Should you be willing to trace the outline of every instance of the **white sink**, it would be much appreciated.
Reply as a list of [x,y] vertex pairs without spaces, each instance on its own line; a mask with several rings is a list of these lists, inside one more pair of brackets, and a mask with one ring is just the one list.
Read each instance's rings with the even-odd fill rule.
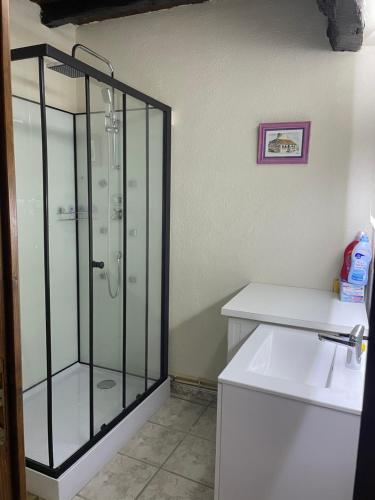
[[219,377],[219,382],[227,383],[251,388],[313,403],[351,413],[360,414],[362,407],[365,359],[363,359],[363,369],[358,371],[352,370],[345,366],[347,347],[330,342],[319,340],[317,333],[279,326],[267,325],[260,325],[246,341]]
[[345,366],[347,347],[327,341],[320,341],[317,332],[264,324],[256,329],[244,343],[219,377],[218,392],[218,404],[215,496],[216,500],[249,500],[249,494],[253,500],[352,500],[355,475],[362,405],[365,357],[362,361],[362,370],[353,370]]
[[330,375],[332,371],[336,348],[334,343],[320,341],[317,335],[285,328],[268,329],[265,333],[264,328],[258,327],[251,339],[251,359],[245,371],[265,376],[294,381],[301,384],[319,387],[328,387],[330,382]]

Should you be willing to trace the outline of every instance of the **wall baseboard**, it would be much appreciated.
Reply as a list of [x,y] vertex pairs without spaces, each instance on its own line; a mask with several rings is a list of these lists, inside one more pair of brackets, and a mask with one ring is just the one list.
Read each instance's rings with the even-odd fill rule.
[[207,379],[200,378],[196,378],[182,375],[170,375],[171,383],[178,383],[197,387],[208,390],[217,391],[217,382],[212,381]]
[[183,377],[171,377],[171,395],[181,399],[208,406],[216,402],[217,398],[217,386],[211,383],[211,384],[206,386],[200,381]]

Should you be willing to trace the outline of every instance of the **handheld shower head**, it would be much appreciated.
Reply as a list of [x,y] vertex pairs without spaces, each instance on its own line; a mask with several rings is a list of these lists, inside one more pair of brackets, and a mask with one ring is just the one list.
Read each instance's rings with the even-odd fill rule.
[[113,90],[108,87],[104,87],[101,91],[103,100],[105,104],[105,110],[106,117],[110,118],[111,120],[113,119],[114,109],[114,95]]
[[110,105],[113,106],[113,94],[110,88],[108,87],[103,87],[101,93],[102,91],[102,96],[103,100],[105,103]]

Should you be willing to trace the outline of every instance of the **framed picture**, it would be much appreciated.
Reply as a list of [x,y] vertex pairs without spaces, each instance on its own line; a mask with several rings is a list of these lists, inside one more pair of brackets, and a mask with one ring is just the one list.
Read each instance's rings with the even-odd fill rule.
[[257,164],[308,164],[309,145],[311,122],[282,122],[280,123],[263,123],[259,125],[258,150],[258,155]]

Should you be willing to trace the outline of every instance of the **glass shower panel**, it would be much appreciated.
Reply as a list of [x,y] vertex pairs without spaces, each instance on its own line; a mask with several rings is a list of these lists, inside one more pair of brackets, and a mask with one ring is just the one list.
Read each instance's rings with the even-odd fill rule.
[[[79,336],[78,334],[79,350],[79,360],[81,364],[86,366],[86,370],[88,375],[88,365],[90,360],[89,353],[89,273],[90,269],[88,257],[89,240],[88,225],[88,192],[87,169],[87,126],[86,113],[80,113],[75,114],[76,166],[76,197],[77,217],[78,221],[77,226],[77,236],[78,280],[77,284],[79,291],[78,304]],[[84,101],[84,90],[82,99]]]
[[146,106],[144,102],[127,96],[126,115],[126,168],[127,172],[126,195],[127,238],[126,261],[126,353],[127,387],[127,404],[131,403],[140,395],[144,393],[146,386],[146,360],[145,356],[147,343],[146,335],[147,313],[147,267],[146,263],[147,257],[147,218],[146,214],[147,200],[147,192],[146,187],[147,175]]
[[[84,79],[74,80],[49,68],[50,64],[57,64],[53,60],[47,59],[44,68],[46,111],[48,178],[48,213],[50,317],[52,386],[52,428],[54,467],[59,466],[89,440],[89,379],[87,370],[78,364],[79,358],[79,299],[77,286],[79,282],[77,254],[79,225],[81,221],[77,205],[76,188],[76,156],[75,117],[73,113],[54,108],[57,98],[55,89],[65,86],[78,90],[84,87]],[[65,102],[65,108],[74,111],[77,105],[74,92],[70,100]],[[65,408],[70,408],[68,414]]]
[[47,402],[46,379],[47,375],[46,352],[45,289],[44,276],[45,272],[44,263],[43,198],[43,181],[41,141],[41,120],[39,104],[15,97],[13,97],[13,108],[14,141],[16,170],[17,214],[19,255],[20,297],[20,316],[21,322],[24,405],[25,451],[28,457],[48,466]]
[[92,199],[92,238],[93,266],[93,350],[94,432],[98,432],[103,425],[107,424],[123,410],[122,386],[123,336],[123,264],[124,260],[123,243],[123,162],[122,146],[123,130],[122,93],[90,79],[90,104]]
[[[57,373],[78,361],[77,328],[77,296],[76,289],[77,277],[76,254],[75,197],[74,140],[73,115],[58,110],[47,108],[46,113],[47,132],[48,162],[49,259],[51,328],[52,373]],[[68,309],[73,314],[65,314]]]

